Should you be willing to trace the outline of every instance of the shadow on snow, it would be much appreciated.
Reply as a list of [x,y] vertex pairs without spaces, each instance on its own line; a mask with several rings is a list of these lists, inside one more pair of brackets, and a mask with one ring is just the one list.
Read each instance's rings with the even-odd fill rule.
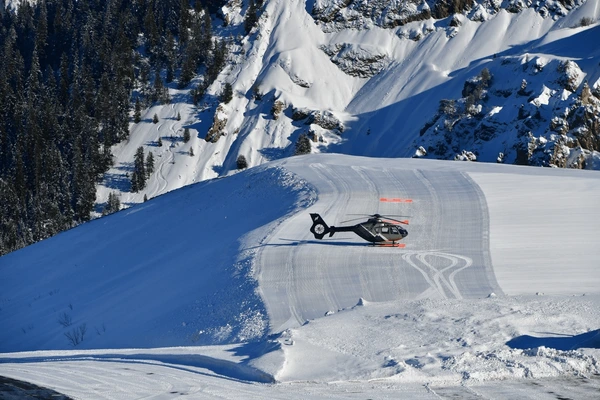
[[600,329],[577,335],[566,335],[543,337],[536,337],[528,335],[517,336],[506,343],[508,346],[514,349],[527,349],[543,347],[566,351],[582,348],[593,348],[600,349]]

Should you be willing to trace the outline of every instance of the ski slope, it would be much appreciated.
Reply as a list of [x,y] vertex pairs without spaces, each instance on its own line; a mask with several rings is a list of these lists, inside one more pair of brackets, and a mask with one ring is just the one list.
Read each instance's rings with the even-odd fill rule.
[[[600,389],[600,325],[600,281],[598,235],[600,176],[597,172],[411,159],[375,159],[322,153],[286,159],[181,189],[79,227],[0,258],[0,375],[25,380],[79,398],[108,399],[149,397],[172,398],[184,393],[197,398],[227,397],[264,398],[399,398],[479,397],[542,398],[547,391],[589,399]],[[374,248],[348,232],[318,241],[310,233],[310,212],[319,212],[330,225],[339,224],[354,213],[406,214],[409,234],[403,241],[405,248]],[[65,335],[86,324],[86,335],[75,348]],[[380,201],[384,198],[405,198],[413,202]],[[66,313],[72,320],[70,326],[62,326]]]

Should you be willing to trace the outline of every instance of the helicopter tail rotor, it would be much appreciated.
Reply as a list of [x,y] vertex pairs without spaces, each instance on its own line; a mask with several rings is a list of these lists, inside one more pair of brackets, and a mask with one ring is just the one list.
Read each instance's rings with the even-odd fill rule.
[[322,239],[325,235],[329,233],[334,234],[329,227],[325,222],[320,215],[315,213],[310,214],[313,224],[310,229],[310,231],[316,239]]

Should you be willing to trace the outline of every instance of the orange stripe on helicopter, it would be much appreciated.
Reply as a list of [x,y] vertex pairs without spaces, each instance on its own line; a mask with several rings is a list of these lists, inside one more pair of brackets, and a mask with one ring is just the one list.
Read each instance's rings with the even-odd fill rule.
[[413,201],[412,199],[394,198],[380,198],[380,201],[383,202],[403,203],[412,203]]
[[409,225],[409,220],[389,220],[383,219],[382,222],[385,222],[394,225],[398,225],[398,223]]

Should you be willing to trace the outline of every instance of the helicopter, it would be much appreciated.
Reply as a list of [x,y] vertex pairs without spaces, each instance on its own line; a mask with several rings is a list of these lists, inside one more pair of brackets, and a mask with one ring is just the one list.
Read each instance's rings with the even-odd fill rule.
[[[398,220],[387,216],[383,216],[379,214],[367,215],[368,219],[366,221],[350,226],[328,226],[321,216],[315,212],[310,214],[313,223],[310,229],[316,239],[322,240],[325,235],[329,234],[329,238],[338,232],[353,232],[363,239],[375,245],[402,247],[398,242],[408,235],[407,230],[399,224],[408,224],[408,220]],[[352,220],[342,222],[351,222]]]

